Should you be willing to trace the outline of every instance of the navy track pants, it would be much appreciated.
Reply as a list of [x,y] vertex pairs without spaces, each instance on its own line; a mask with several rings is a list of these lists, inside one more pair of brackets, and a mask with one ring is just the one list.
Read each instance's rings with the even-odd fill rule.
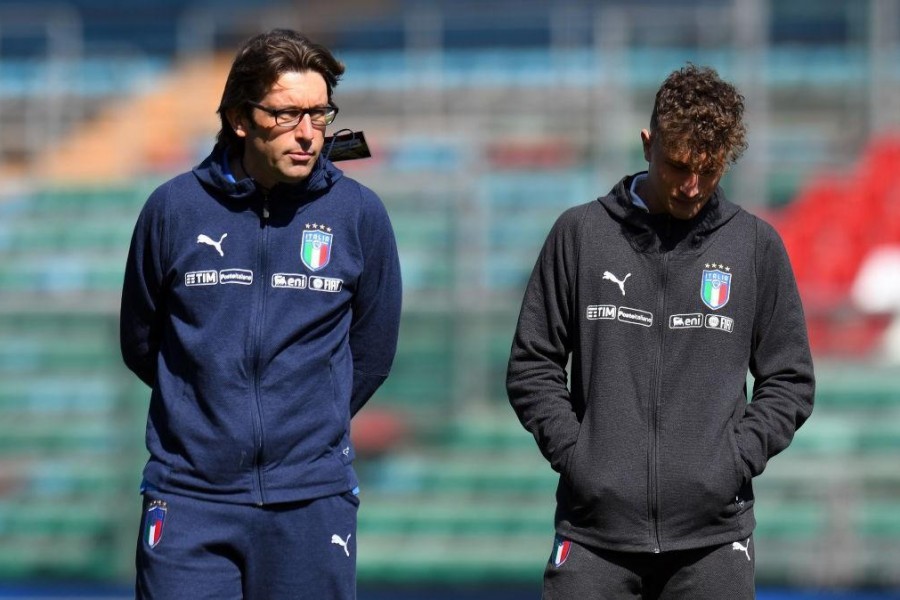
[[359,498],[351,493],[300,502],[261,506],[221,503],[147,490],[144,495],[140,534],[136,554],[136,598],[140,600],[302,600],[354,600],[356,596],[356,527]]

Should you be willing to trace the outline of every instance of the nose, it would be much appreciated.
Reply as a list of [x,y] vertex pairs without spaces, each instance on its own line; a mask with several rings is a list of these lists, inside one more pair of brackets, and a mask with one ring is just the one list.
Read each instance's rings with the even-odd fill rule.
[[295,137],[302,139],[312,139],[314,128],[312,124],[311,117],[309,114],[304,114],[296,126],[294,130]]
[[683,182],[680,187],[681,193],[690,198],[693,198],[699,195],[699,175],[695,173],[691,173]]

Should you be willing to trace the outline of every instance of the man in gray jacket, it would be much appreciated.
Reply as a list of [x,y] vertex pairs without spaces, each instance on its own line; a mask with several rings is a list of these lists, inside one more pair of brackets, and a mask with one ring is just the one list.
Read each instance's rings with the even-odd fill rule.
[[[527,286],[508,367],[507,388],[512,407],[560,478],[557,492],[556,539],[544,577],[544,598],[739,599],[754,598],[753,478],[761,474],[770,458],[785,449],[813,409],[814,377],[803,313],[792,270],[782,242],[771,226],[726,200],[719,180],[746,148],[742,95],[713,70],[689,65],[670,74],[657,93],[649,128],[640,133],[648,170],[622,179],[607,196],[564,212],[551,230]],[[755,382],[748,402],[748,371]]]

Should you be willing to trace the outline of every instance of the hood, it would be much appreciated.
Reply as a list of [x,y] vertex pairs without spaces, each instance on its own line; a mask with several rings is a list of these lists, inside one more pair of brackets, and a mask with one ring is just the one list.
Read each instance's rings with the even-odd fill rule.
[[[300,204],[315,199],[327,191],[343,177],[343,172],[329,160],[320,154],[312,171],[306,179],[296,184],[279,183],[268,191],[267,197],[272,201],[273,207],[282,204]],[[228,149],[217,143],[211,153],[198,165],[192,169],[193,173],[204,186],[217,192],[217,196],[224,195],[227,200],[245,204],[262,190],[250,177],[232,183],[225,174],[221,163]]]
[[709,201],[694,218],[686,220],[677,219],[667,214],[651,214],[640,208],[634,206],[630,192],[632,180],[643,172],[627,176],[618,182],[607,196],[600,198],[599,201],[609,213],[611,217],[620,223],[631,245],[639,252],[666,252],[676,249],[689,252],[694,251],[699,252],[711,235],[737,215],[741,209],[727,200],[721,187],[717,187]]

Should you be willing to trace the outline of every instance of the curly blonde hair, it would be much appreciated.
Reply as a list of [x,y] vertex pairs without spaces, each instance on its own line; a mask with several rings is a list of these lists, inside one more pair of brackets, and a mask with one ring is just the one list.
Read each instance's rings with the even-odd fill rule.
[[657,92],[650,125],[651,131],[665,150],[679,154],[690,153],[692,167],[699,169],[711,167],[721,169],[735,163],[747,147],[746,136],[746,127],[743,121],[744,98],[733,85],[722,80],[714,69],[689,63],[684,67],[671,73]]

